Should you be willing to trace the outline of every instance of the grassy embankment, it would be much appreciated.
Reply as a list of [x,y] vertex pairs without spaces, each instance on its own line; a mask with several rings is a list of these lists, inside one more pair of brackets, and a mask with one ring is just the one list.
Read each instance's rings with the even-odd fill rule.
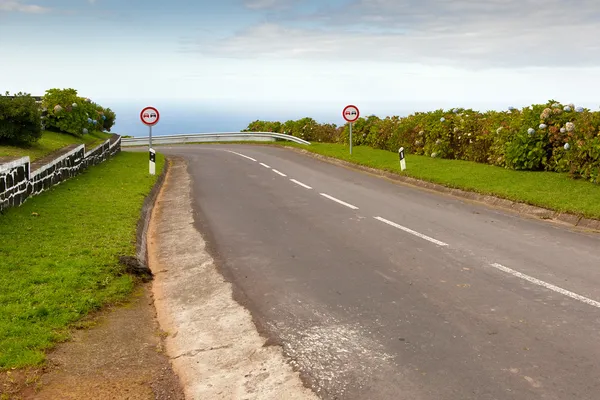
[[32,161],[43,157],[52,152],[73,144],[85,144],[87,151],[111,137],[111,133],[94,132],[78,137],[73,135],[50,131],[44,131],[42,137],[35,143],[30,146],[23,147],[6,145],[0,145],[0,157],[20,157],[29,156]]
[[[120,255],[134,255],[136,226],[144,200],[157,178],[148,174],[147,153],[120,153],[115,157],[48,191],[30,199],[19,208],[8,209],[0,218],[0,322],[0,370],[11,368],[38,365],[45,360],[44,351],[69,337],[69,329],[88,314],[106,305],[126,299],[134,286],[134,278],[124,273],[118,261]],[[157,156],[157,171],[161,171],[164,161],[162,155]]]
[[600,219],[600,186],[589,182],[571,179],[566,173],[518,171],[467,161],[441,159],[415,155],[406,155],[407,170],[401,173],[398,154],[365,146],[355,146],[350,156],[348,146],[337,144],[313,143],[309,146],[291,144],[287,145],[308,150],[315,153],[351,162],[357,164],[388,171],[454,188],[490,195],[538,206],[562,212],[569,212],[591,218]]

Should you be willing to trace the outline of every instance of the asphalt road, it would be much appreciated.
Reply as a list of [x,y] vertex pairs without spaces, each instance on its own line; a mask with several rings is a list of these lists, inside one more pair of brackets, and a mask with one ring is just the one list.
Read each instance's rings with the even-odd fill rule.
[[265,333],[278,341],[315,391],[324,399],[479,399],[600,399],[600,235],[589,234],[403,185],[327,163],[280,148],[227,145],[158,147],[164,154],[185,156],[192,179],[198,229],[205,235],[224,274],[232,281],[239,295]]

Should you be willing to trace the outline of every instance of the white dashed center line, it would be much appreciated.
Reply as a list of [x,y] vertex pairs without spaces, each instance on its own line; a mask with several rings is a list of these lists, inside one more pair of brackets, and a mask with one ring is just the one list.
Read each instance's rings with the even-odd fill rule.
[[281,176],[285,177],[288,176],[283,173],[275,169],[272,169],[273,172]]
[[290,181],[294,183],[307,189],[311,189],[313,188],[305,184],[294,179],[290,179]]
[[534,284],[540,286],[587,304],[595,307],[600,309],[600,302],[585,297],[569,291],[538,279],[519,272],[511,269],[500,264],[495,263],[491,265],[492,267],[509,274]]
[[266,168],[270,168],[268,169],[272,168],[268,165],[263,163],[260,163],[260,165]]
[[423,239],[438,245],[441,246],[449,246],[448,244],[435,239],[415,231],[408,228],[385,219],[381,217],[373,217],[376,219],[389,225]]
[[253,158],[247,156],[233,151],[227,150],[229,152],[233,154],[235,154],[239,156],[243,157],[252,161],[257,162],[257,160]]
[[324,193],[320,193],[320,195],[333,201],[345,206],[354,210],[356,210],[359,208],[351,204],[347,203],[332,196],[328,195]]

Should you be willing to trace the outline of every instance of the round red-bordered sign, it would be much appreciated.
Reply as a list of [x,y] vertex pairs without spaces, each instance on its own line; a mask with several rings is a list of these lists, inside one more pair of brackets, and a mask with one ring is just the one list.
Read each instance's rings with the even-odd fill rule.
[[353,105],[349,105],[344,108],[344,109],[342,114],[344,119],[348,122],[354,122],[359,119],[360,113],[358,107],[357,107]]
[[151,126],[155,125],[159,122],[160,116],[159,112],[156,108],[152,107],[146,107],[141,111],[140,116],[140,118],[142,122],[146,125]]

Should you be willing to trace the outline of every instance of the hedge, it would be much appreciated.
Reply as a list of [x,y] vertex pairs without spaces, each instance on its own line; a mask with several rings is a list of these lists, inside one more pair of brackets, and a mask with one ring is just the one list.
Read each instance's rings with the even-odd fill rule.
[[40,138],[44,129],[48,129],[60,132],[76,135],[82,135],[92,131],[110,131],[116,121],[116,114],[109,108],[105,108],[93,102],[87,98],[80,97],[75,89],[49,89],[41,99],[41,106],[31,95],[22,93],[12,96],[7,92],[5,96],[0,96],[0,143],[15,145],[30,145]]
[[[441,158],[466,160],[489,164],[516,170],[568,172],[575,178],[582,178],[599,184],[600,166],[600,112],[578,107],[572,104],[566,105],[551,100],[546,103],[518,109],[511,107],[506,111],[488,111],[484,113],[470,109],[459,108],[415,113],[405,117],[391,116],[382,119],[376,116],[361,117],[353,126],[353,145],[364,145],[395,152],[402,146],[409,153]],[[279,122],[253,121],[245,131],[268,131],[286,133],[312,141],[348,143],[349,125],[338,127],[332,124],[320,124],[309,118],[305,118],[298,121]]]
[[109,108],[106,109],[87,98],[79,97],[76,89],[48,89],[42,100],[43,111],[46,113],[45,126],[48,128],[76,135],[86,134],[90,131],[110,131],[115,122],[116,117],[114,112]]
[[25,145],[30,144],[38,140],[41,136],[42,132],[40,119],[41,117],[40,111],[35,99],[27,94],[19,93],[12,97],[8,92],[4,96],[0,96],[0,143],[6,143],[16,145]]

